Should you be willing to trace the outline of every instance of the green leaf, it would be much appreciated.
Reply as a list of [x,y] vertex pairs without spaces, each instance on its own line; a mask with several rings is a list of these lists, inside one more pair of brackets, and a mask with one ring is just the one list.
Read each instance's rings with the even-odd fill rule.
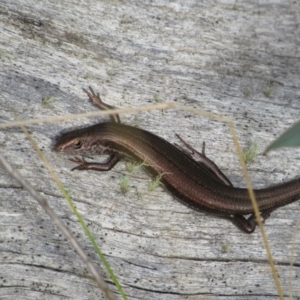
[[300,145],[300,121],[296,123],[285,132],[277,139],[272,143],[268,146],[264,153],[265,154],[271,150],[284,147],[299,147]]

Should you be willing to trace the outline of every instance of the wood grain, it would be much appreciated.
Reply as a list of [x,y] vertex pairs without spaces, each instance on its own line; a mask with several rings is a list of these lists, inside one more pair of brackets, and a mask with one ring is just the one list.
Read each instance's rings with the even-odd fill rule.
[[[277,136],[300,118],[300,36],[299,21],[300,7],[298,1],[214,1],[186,1],[182,2],[156,1],[67,1],[63,5],[58,1],[0,1],[0,105],[1,109],[0,122],[84,112],[94,110],[81,89],[90,85],[102,95],[104,101],[117,107],[134,107],[168,101],[230,117],[235,124],[242,148],[254,141],[259,144],[259,153]],[[122,193],[119,182],[126,172],[123,162],[110,172],[69,172],[74,165],[63,156],[59,156],[51,150],[57,135],[64,130],[98,122],[100,118],[30,126],[29,130],[70,193],[123,287],[129,299],[190,299],[279,299],[259,232],[249,235],[242,233],[229,222],[204,213],[198,213],[181,205],[161,187],[152,192],[148,191],[150,177],[142,171],[130,174],[130,186],[127,195]],[[32,198],[0,168],[0,299],[103,299],[103,295],[72,248]],[[151,131],[173,142],[178,142],[174,134],[178,133],[196,148],[200,150],[205,139],[207,155],[215,161],[236,186],[245,186],[228,125],[183,111],[167,110],[122,116],[122,121]],[[0,152],[48,199],[50,204],[76,235],[107,281],[111,281],[76,219],[21,130],[17,128],[0,130]],[[292,246],[296,247],[291,279],[294,299],[300,299],[299,275],[300,252],[299,233],[293,238],[300,207],[298,202],[275,211],[266,223],[266,230],[285,296],[289,296],[290,258]],[[299,150],[285,150],[270,153],[266,158],[259,154],[248,168],[255,187],[261,187],[298,177],[300,167]],[[54,100],[48,105],[42,103],[45,98]]]

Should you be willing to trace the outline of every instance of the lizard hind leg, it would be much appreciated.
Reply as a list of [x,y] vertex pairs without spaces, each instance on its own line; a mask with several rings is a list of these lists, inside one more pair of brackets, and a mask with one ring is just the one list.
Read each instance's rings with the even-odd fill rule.
[[226,176],[213,161],[208,158],[205,154],[205,142],[203,142],[202,150],[202,154],[196,150],[184,140],[177,134],[176,133],[177,138],[183,143],[188,150],[177,144],[175,144],[175,146],[192,158],[200,165],[206,168],[206,169],[210,174],[212,176],[217,180],[222,183],[229,186],[234,186],[231,182]]
[[[245,216],[237,214],[233,214],[235,215],[230,215],[230,219],[234,225],[236,225],[238,228],[247,233],[250,234],[254,232],[257,225],[256,217],[255,214],[251,214],[250,217],[246,218]],[[261,218],[263,223],[264,223],[266,219],[270,217],[271,213],[273,210],[271,208],[270,210],[266,210],[261,212],[260,215]]]

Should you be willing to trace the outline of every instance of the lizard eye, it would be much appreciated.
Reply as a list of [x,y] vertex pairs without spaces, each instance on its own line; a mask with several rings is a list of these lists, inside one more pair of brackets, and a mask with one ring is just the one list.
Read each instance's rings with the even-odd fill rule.
[[74,142],[73,145],[75,149],[80,149],[82,146],[82,141],[80,140],[78,140]]

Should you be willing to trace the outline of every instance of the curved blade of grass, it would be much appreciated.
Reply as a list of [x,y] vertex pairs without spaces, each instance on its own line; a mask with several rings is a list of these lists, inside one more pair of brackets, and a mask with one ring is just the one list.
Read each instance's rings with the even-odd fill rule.
[[82,217],[76,208],[71,198],[61,182],[60,182],[58,178],[52,169],[49,163],[27,130],[23,125],[22,129],[33,146],[41,159],[50,173],[52,177],[61,191],[63,195],[66,199],[73,212],[78,219],[83,229],[90,240],[94,248],[101,260],[110,276],[124,300],[128,299],[123,290],[115,275],[109,265],[102,252],[98,246],[92,234],[89,230]]
[[284,147],[299,147],[300,145],[300,121],[296,123],[281,135],[281,136],[268,146],[264,152],[264,154],[272,150]]
[[109,300],[116,300],[116,297],[109,288],[108,284],[104,280],[95,267],[91,260],[80,245],[75,237],[72,233],[64,224],[54,211],[49,205],[46,198],[40,195],[29,182],[20,175],[6,160],[0,152],[0,163],[3,167],[9,173],[11,177],[18,181],[21,186],[36,200],[48,215],[51,219],[58,227],[72,245],[83,260],[86,263],[89,270],[94,277],[97,283],[100,288],[104,293]]

